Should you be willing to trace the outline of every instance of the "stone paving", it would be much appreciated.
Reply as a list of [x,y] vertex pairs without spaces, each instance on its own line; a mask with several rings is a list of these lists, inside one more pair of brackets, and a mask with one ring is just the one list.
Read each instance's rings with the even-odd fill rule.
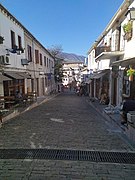
[[134,180],[135,171],[135,167],[134,165],[114,164],[96,163],[76,161],[66,161],[38,160],[29,160],[25,159],[27,160],[7,160],[9,161],[1,160],[0,163],[0,176],[2,180],[28,180],[26,179],[33,180],[61,180],[66,179],[71,180],[84,180],[82,179],[89,180],[111,180],[109,179],[116,180]]
[[114,110],[113,108],[111,113],[106,113],[105,110],[107,108],[111,108],[107,105],[104,105],[99,103],[99,100],[91,101],[90,100],[89,96],[86,100],[90,105],[91,106],[102,116],[106,119],[109,124],[109,125],[113,125],[113,128],[114,126],[117,132],[118,129],[123,132],[124,139],[127,139],[127,142],[128,140],[131,145],[132,143],[132,147],[133,145],[135,149],[135,128],[134,124],[130,123],[122,125],[121,123],[123,120],[122,116],[121,115],[121,111],[117,109],[117,111],[116,109],[114,113],[113,110]]
[[[134,147],[127,141],[123,137],[121,131],[111,124],[109,124],[104,117],[100,114],[87,102],[85,97],[79,97],[72,93],[64,93],[16,117],[4,124],[0,130],[0,149],[23,148],[30,148],[34,149],[39,148],[47,148],[68,149],[87,150],[110,151],[114,151],[135,152]],[[124,180],[135,180],[135,164],[95,163],[88,161],[65,161],[55,160],[19,159],[0,159],[0,179],[9,180],[14,180],[19,179],[38,180],[42,179],[47,180],[71,179],[75,180],[79,179],[94,180]]]

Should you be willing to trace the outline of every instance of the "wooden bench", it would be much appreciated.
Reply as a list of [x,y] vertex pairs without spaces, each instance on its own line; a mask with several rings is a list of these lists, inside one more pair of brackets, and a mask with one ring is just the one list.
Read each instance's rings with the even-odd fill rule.
[[0,96],[0,100],[4,100],[2,99],[7,100],[14,100],[15,98],[15,96]]
[[[0,96],[0,106],[1,108],[0,109],[7,108],[9,108],[14,105],[15,101],[15,97],[13,96]],[[3,106],[3,107],[2,108],[2,106]]]

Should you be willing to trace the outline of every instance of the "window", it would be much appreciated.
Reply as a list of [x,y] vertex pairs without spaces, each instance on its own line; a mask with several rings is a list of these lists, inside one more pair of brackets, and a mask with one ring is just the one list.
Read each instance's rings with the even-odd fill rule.
[[46,66],[46,56],[44,56],[44,66]]
[[20,36],[18,36],[18,48],[21,49],[22,49],[22,40]]
[[2,82],[4,83],[4,95],[10,96],[14,96],[16,92],[16,90],[17,90],[23,94],[24,94],[25,87],[24,86],[24,79],[20,79],[22,80],[19,79],[18,80],[14,80],[6,81]]
[[51,62],[49,58],[49,68],[51,68]]
[[50,59],[50,68],[53,68],[53,63]]
[[35,50],[35,63],[38,64],[39,64],[39,51],[37,50]]
[[15,37],[15,31],[14,33],[11,29],[11,47],[12,49],[16,48]]
[[42,65],[42,54],[40,52],[40,65]]
[[49,64],[48,59],[47,57],[47,68]]
[[32,61],[32,49],[30,45],[27,45],[27,50],[28,60],[31,61]]
[[45,86],[47,87],[48,86],[47,79],[45,76]]

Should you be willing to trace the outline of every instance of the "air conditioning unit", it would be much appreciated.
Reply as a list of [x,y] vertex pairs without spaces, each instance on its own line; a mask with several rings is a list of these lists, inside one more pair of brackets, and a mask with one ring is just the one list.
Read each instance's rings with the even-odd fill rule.
[[30,62],[26,59],[21,59],[21,64],[24,65],[28,65],[29,63]]
[[4,55],[3,55],[1,56],[0,57],[0,64],[3,65],[9,65],[10,64],[9,61],[9,57]]

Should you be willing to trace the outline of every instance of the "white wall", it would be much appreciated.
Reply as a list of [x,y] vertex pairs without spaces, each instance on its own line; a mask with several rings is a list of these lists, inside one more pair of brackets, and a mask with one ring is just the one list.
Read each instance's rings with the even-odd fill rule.
[[132,39],[129,41],[125,40],[125,52],[124,59],[135,57],[135,22],[133,22],[133,28]]
[[[124,59],[126,59],[130,58],[135,57],[135,21],[133,21],[133,27],[132,36],[131,40],[127,41],[127,40],[124,41],[125,45],[125,50]],[[121,23],[121,27],[123,27],[123,25],[127,23],[130,19],[130,15],[128,14],[129,15],[125,16],[125,18],[123,22]],[[129,9],[133,7],[135,8],[135,1],[130,5]],[[124,32],[122,28],[122,35],[124,35]]]
[[95,62],[95,49],[92,49],[90,53],[88,55],[88,69],[91,70],[96,71],[97,67],[97,62]]
[[[24,34],[23,29],[17,24],[19,23],[14,23],[16,22],[12,20],[14,19],[10,19],[9,15],[7,18],[6,13],[4,15],[0,10],[0,36],[4,37],[4,43],[0,45],[0,55],[6,55],[7,52],[6,49],[11,49],[11,36],[10,32],[11,30],[15,32],[16,45],[18,45],[18,34],[21,38],[22,42],[22,47],[24,47]],[[24,58],[25,58],[25,54],[23,52],[21,55],[17,55],[12,53],[11,52],[9,57],[10,61],[10,65],[7,66],[10,67],[15,67],[25,69],[26,67],[27,66],[22,66],[21,63],[21,59]]]
[[[36,78],[40,79],[38,81],[39,92],[38,90],[39,96],[42,95],[43,95],[43,91],[45,88],[45,93],[49,93],[55,87],[54,84],[55,84],[53,75],[50,77],[52,78],[49,87],[47,83],[47,87],[44,87],[43,86],[43,77],[45,80],[45,76],[48,80],[48,76],[44,74],[49,73],[55,74],[54,73],[54,60],[50,54],[46,51],[46,49],[41,46],[42,45],[32,37],[31,36],[30,34],[25,32],[25,44],[26,52],[25,50],[26,56],[27,60],[28,59],[28,55],[27,48],[28,45],[31,46],[32,56],[32,60],[27,67],[27,70],[30,71],[31,75],[35,82],[34,88],[36,89],[36,87],[37,83]],[[35,50],[38,50],[39,52],[39,63],[36,64],[35,59]],[[48,57],[48,62],[50,61],[53,63],[48,63],[48,67],[47,65],[47,61],[46,63],[46,67],[44,61],[44,56],[46,57],[46,61]],[[40,63],[40,52],[42,55],[42,66]],[[44,85],[45,86],[45,82]]]
[[99,61],[99,65],[98,70],[100,70],[109,69],[110,61],[110,59],[107,59]]

